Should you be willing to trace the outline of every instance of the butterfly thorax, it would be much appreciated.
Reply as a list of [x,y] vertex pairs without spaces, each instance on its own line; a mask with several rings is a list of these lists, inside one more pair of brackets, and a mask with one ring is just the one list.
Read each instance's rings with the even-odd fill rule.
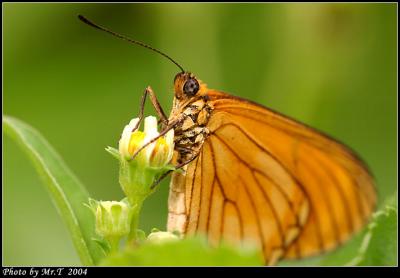
[[209,134],[209,130],[206,126],[210,117],[210,116],[213,109],[206,94],[200,97],[195,98],[191,101],[184,103],[176,98],[174,99],[173,108],[169,121],[173,121],[179,119],[177,124],[174,130],[175,134],[174,142],[175,144],[175,149],[178,153],[177,162],[182,163],[188,160],[198,153]]

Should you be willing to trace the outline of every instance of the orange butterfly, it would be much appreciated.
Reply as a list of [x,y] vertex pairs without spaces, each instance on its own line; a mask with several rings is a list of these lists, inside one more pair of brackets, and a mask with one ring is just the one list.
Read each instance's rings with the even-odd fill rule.
[[373,178],[366,166],[356,154],[342,144],[314,129],[253,102],[211,89],[162,52],[99,26],[80,16],[81,20],[94,27],[136,44],[152,49],[175,63],[182,70],[175,77],[173,106],[170,116],[166,117],[151,88],[147,88],[143,97],[140,114],[142,119],[145,99],[149,95],[164,127],[160,137],[173,128],[175,133],[175,150],[174,161],[178,168],[184,168],[184,173],[173,172],[170,188],[169,199],[168,231],[180,231],[183,235],[205,234],[212,245],[216,245],[222,240],[236,245],[249,244],[256,246],[262,251],[266,264],[272,265],[281,259],[303,258],[334,249],[363,227],[374,210],[376,203],[376,195]]

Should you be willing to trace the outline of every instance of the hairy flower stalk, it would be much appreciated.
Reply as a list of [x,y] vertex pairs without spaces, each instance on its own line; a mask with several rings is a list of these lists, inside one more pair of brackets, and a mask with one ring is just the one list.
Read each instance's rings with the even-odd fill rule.
[[139,120],[138,118],[132,119],[129,124],[125,126],[119,144],[119,150],[109,147],[105,149],[120,161],[119,181],[122,189],[126,196],[131,206],[132,212],[132,218],[128,240],[134,242],[136,238],[136,232],[138,227],[139,213],[144,200],[156,189],[150,187],[157,179],[164,172],[173,168],[169,163],[172,159],[174,147],[174,131],[171,130],[159,138],[154,142],[148,145],[137,154],[133,160],[132,157],[141,147],[159,135],[157,127],[157,120],[154,116],[145,117],[144,124],[144,131],[140,131],[135,128]]

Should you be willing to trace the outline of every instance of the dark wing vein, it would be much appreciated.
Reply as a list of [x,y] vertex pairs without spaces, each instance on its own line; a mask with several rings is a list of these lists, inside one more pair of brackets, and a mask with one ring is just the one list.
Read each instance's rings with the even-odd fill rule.
[[[317,144],[316,145],[314,139],[304,134],[293,132],[288,129],[284,129],[278,126],[273,125],[267,121],[263,121],[263,123],[274,129],[279,131],[289,136],[296,138],[301,138],[307,143],[325,153],[330,148],[323,148]],[[336,143],[339,148],[343,149],[342,154],[352,161],[356,160],[357,164],[362,165],[366,172],[370,173],[366,165],[359,157],[355,152],[350,149],[346,147],[340,142],[339,143],[336,139],[330,138],[331,141]],[[234,110],[239,110],[235,107],[228,107],[226,106],[222,108],[230,114],[249,119],[250,118],[254,120],[259,120],[250,116],[255,113],[265,117],[261,112],[256,111],[241,107],[240,110],[247,110],[252,111],[244,115],[237,111],[231,111]],[[360,183],[354,183],[354,186],[358,187],[366,199],[371,200],[366,194],[360,187]],[[292,123],[286,119],[285,124],[291,123],[292,126],[298,128],[299,123]],[[311,130],[323,137],[327,137],[327,135],[313,129]],[[305,124],[304,127],[310,129]],[[225,125],[221,125],[219,128],[223,127]],[[342,166],[347,169],[345,165]]]
[[[260,149],[266,153],[278,163],[291,177],[299,187],[302,192],[309,202],[311,211],[315,211],[315,209],[313,203],[314,202],[310,202],[310,197],[304,186],[301,181],[292,174],[282,161],[281,161],[274,155],[268,150],[264,147],[262,146],[245,132],[242,128],[234,123],[225,123],[227,124],[223,124],[213,131],[212,132],[210,136],[216,136],[217,131],[221,129],[226,126],[231,125],[235,127],[240,131],[253,143]],[[316,236],[321,250],[323,249],[322,236],[320,224],[318,220],[314,216],[316,223]],[[241,159],[236,152],[231,149],[232,152],[240,161]],[[304,226],[300,227],[302,228],[308,224],[304,222]],[[301,233],[303,231],[300,231],[300,235]],[[250,166],[247,167],[251,168]]]
[[[337,179],[322,161],[318,157],[314,155],[313,158],[316,162],[318,162],[320,167],[324,170],[328,177],[331,181],[340,197],[344,206],[345,211],[346,211],[345,215],[346,223],[350,232],[354,231],[353,219],[351,211],[349,206],[349,202],[346,197],[343,191],[343,189],[340,185],[339,181]],[[359,203],[360,202],[358,194],[355,194],[357,199],[357,203]]]

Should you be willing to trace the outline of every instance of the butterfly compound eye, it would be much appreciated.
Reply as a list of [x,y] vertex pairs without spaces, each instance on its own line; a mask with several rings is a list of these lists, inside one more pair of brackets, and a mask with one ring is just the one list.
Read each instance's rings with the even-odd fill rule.
[[198,92],[199,88],[199,84],[197,80],[193,78],[189,78],[185,83],[183,88],[184,92],[187,96],[193,96]]

